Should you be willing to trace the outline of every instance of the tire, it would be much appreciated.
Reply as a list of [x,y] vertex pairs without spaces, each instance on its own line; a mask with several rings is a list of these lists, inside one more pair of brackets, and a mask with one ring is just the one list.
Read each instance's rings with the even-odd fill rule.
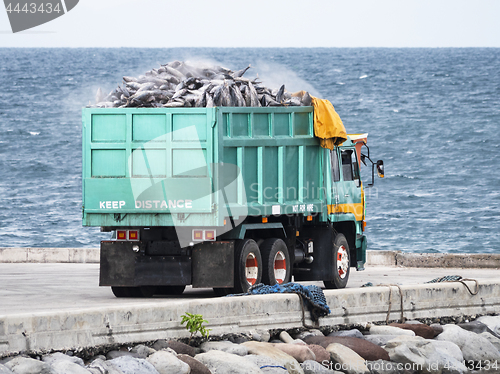
[[255,241],[251,239],[242,239],[237,245],[235,252],[234,285],[234,293],[246,293],[250,287],[261,282],[262,276],[262,259],[259,247]]
[[127,297],[131,297],[130,287],[120,287],[112,286],[111,289],[115,297],[122,298]]
[[111,288],[113,293],[116,297],[123,298],[127,298],[131,297],[138,298],[148,298],[154,295],[156,291],[156,287],[152,286],[130,287],[120,287],[112,286]]
[[213,288],[214,294],[218,297],[222,297],[228,295],[232,292],[233,289],[231,288],[219,288],[215,287]]
[[345,288],[347,284],[349,278],[350,272],[350,263],[349,246],[347,241],[344,235],[339,233],[335,237],[333,241],[332,255],[333,263],[333,280],[329,281],[324,281],[324,284],[327,289],[338,289]]
[[291,276],[291,267],[288,249],[285,243],[282,239],[275,238],[271,238],[264,241],[260,246],[261,253],[263,261],[263,269],[262,282],[267,285],[271,285],[289,283]]
[[157,293],[161,295],[168,295],[173,296],[178,295],[182,295],[186,287],[185,285],[177,285],[175,286],[158,286],[157,289]]

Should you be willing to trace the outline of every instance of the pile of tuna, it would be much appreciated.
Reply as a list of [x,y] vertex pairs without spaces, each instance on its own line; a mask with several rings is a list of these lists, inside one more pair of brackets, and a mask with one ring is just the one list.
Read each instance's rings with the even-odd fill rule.
[[96,97],[96,104],[87,107],[106,108],[145,107],[210,107],[221,106],[244,107],[291,106],[311,106],[311,97],[307,92],[301,91],[295,94],[288,93],[283,85],[278,89],[271,89],[264,86],[256,78],[252,80],[243,76],[250,66],[236,72],[220,66],[204,67],[199,67],[180,61],[173,61],[157,69],[153,69],[136,78],[124,76],[122,85],[120,85],[105,97],[99,88]]

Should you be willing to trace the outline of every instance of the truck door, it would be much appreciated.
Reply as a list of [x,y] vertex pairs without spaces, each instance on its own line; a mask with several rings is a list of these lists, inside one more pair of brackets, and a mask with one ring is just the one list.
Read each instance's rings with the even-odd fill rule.
[[354,148],[349,149],[340,149],[342,175],[343,195],[340,195],[340,204],[344,205],[342,211],[345,213],[353,213],[358,221],[362,219],[364,209],[362,204],[360,175],[359,170],[359,166],[357,162],[356,152]]
[[353,213],[358,221],[362,219],[363,213],[363,208],[361,196],[361,183],[355,148],[336,148],[331,152],[332,182],[333,189],[332,203],[335,206],[334,213]]

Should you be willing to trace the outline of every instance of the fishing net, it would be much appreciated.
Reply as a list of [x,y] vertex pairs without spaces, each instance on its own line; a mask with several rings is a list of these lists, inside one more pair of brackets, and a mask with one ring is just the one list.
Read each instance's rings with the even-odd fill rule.
[[256,295],[279,293],[294,293],[298,294],[303,302],[305,307],[310,311],[312,320],[316,321],[321,317],[328,315],[331,311],[327,304],[327,301],[321,288],[314,285],[305,286],[297,283],[290,282],[282,285],[276,284],[272,286],[262,284],[262,283],[255,285],[249,289],[247,293],[227,296]]

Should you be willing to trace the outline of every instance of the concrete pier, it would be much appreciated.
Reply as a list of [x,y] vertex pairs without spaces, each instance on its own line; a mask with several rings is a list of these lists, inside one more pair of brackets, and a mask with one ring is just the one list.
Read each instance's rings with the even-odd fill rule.
[[[15,249],[0,249],[0,357],[20,352],[33,352],[85,348],[106,345],[134,343],[159,339],[185,337],[190,335],[180,323],[181,317],[185,312],[202,314],[213,334],[242,333],[259,330],[302,327],[302,308],[298,295],[288,294],[216,298],[211,289],[187,289],[182,296],[145,299],[116,299],[108,287],[98,287],[98,264],[94,262],[99,250],[65,249],[48,250],[45,254],[42,249],[29,249],[24,252],[25,261],[15,260]],[[500,266],[492,267],[498,259],[491,255],[473,255],[486,266],[465,268],[449,267],[402,267],[395,252],[369,252],[367,270],[360,272],[352,271],[348,288],[341,290],[324,290],[332,314],[320,320],[320,325],[346,324],[385,321],[391,304],[390,320],[399,320],[401,314],[400,291],[403,295],[403,316],[408,319],[495,313],[500,310]],[[441,257],[417,254],[415,263],[454,264],[456,260],[445,260]],[[458,275],[478,281],[435,283],[424,283],[444,275]],[[459,255],[464,258],[463,264],[471,264],[470,256]],[[313,324],[306,310],[306,324]],[[43,263],[35,263],[35,258],[41,259]],[[369,281],[373,286],[363,288]]]

